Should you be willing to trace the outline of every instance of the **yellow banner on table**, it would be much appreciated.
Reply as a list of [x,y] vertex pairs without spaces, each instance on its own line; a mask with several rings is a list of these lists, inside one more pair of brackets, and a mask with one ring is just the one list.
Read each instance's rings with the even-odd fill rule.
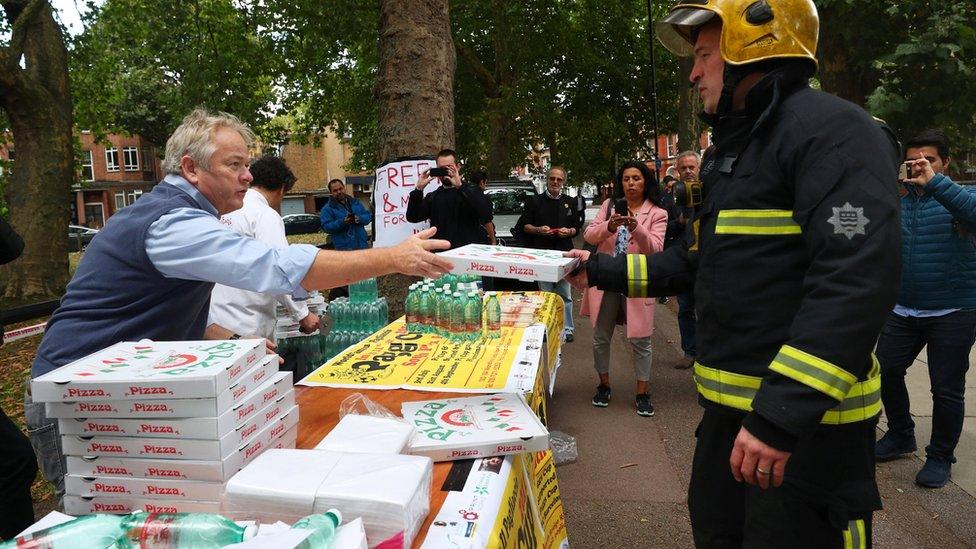
[[542,352],[544,327],[538,325],[525,328],[503,328],[498,339],[483,339],[469,343],[457,343],[435,335],[410,333],[401,318],[360,343],[350,347],[310,374],[302,381],[301,385],[382,389],[402,388],[420,390],[455,392],[528,392],[532,390],[537,374]]

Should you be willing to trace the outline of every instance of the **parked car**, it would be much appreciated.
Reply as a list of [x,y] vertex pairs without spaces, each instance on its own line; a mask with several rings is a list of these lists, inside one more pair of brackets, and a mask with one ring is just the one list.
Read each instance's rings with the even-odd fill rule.
[[68,225],[68,246],[69,252],[78,252],[84,250],[98,232],[98,230],[76,225]]
[[299,234],[304,234],[321,232],[321,224],[319,216],[311,214],[290,214],[282,216],[285,228],[286,235]]

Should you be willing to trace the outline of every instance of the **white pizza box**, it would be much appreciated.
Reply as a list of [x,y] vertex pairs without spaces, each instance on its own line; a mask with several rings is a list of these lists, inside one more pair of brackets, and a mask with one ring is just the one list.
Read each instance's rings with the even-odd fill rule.
[[121,342],[33,379],[31,383],[31,395],[35,402],[86,401],[95,402],[104,401],[215,397],[232,386],[266,354],[265,340],[260,339],[232,340],[158,342],[146,340],[139,342]]
[[294,448],[297,440],[297,428],[288,429],[281,433],[280,427],[273,431],[267,430],[226,459],[220,461],[156,459],[146,458],[117,458],[94,456],[76,457],[78,456],[66,456],[68,473],[83,476],[103,476],[107,475],[119,477],[181,479],[202,481],[225,482],[247,464],[268,448]]
[[224,486],[223,482],[205,482],[194,480],[181,480],[111,477],[86,477],[70,474],[65,476],[65,494],[84,498],[106,496],[125,497],[130,496],[151,499],[185,500],[196,501],[219,501]]
[[546,450],[549,445],[548,432],[521,394],[498,394],[402,403],[402,415],[418,430],[412,439],[408,453],[430,457],[435,461],[446,461],[497,456]]
[[220,407],[214,398],[183,399],[139,401],[72,402],[58,403],[49,402],[45,404],[47,417],[68,418],[208,418],[222,415],[230,410],[236,411],[237,416],[242,418],[273,401],[293,387],[291,372],[279,372],[272,375],[271,379],[239,397],[239,401],[231,405]]
[[406,448],[414,434],[414,428],[409,424],[401,420],[367,415],[353,414],[347,414],[341,418],[337,425],[316,445],[315,449],[357,453],[383,453],[400,454]]
[[59,431],[61,435],[94,436],[132,436],[158,438],[220,439],[231,432],[238,432],[242,440],[249,434],[263,427],[267,422],[280,416],[282,412],[295,405],[295,395],[293,390],[289,390],[274,401],[261,408],[254,406],[244,409],[245,415],[241,416],[238,406],[217,417],[208,417],[177,419],[157,419],[151,418],[137,419],[115,418],[63,418],[58,420]]
[[63,502],[66,513],[74,515],[82,515],[98,513],[125,514],[142,510],[152,513],[219,513],[221,505],[216,501],[201,501],[154,499],[143,498],[134,496],[116,497],[83,497],[71,495],[64,495]]
[[298,423],[298,407],[294,406],[260,431],[254,429],[242,442],[238,433],[233,432],[218,440],[188,439],[167,439],[136,437],[81,437],[73,435],[62,435],[62,450],[65,455],[81,456],[132,457],[159,458],[177,460],[224,460],[262,434],[265,429],[270,429],[273,425],[284,426],[283,432]]
[[228,481],[226,485],[223,514],[232,519],[248,518],[262,522],[282,521],[291,523],[311,513],[323,513],[332,508],[338,509],[344,516],[362,517],[369,547],[375,547],[385,541],[401,535],[404,549],[410,547],[428,513],[433,468],[431,460],[424,457],[393,454],[360,454],[315,450],[271,450],[261,455]]
[[546,250],[476,244],[471,244],[437,254],[450,261],[455,265],[451,272],[457,274],[472,274],[529,281],[559,282],[575,268],[578,262],[576,258],[563,257],[563,252],[555,250]]

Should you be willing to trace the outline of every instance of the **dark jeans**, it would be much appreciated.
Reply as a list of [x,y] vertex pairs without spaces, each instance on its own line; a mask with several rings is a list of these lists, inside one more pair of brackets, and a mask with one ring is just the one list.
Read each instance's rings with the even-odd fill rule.
[[696,338],[696,322],[695,301],[693,292],[692,292],[677,295],[678,307],[678,313],[677,318],[681,340],[681,347],[686,357],[693,358],[697,355]]
[[0,409],[0,507],[5,511],[0,514],[0,540],[9,539],[34,523],[33,505],[30,490],[38,469],[37,462],[29,440],[13,422]]
[[881,367],[881,395],[891,434],[907,437],[914,436],[914,422],[910,414],[909,397],[905,382],[906,372],[923,347],[927,345],[928,366],[933,402],[932,436],[925,454],[953,461],[953,453],[961,434],[964,417],[964,395],[967,372],[969,368],[969,354],[976,338],[976,310],[965,310],[938,317],[918,318],[890,314],[879,338],[877,354]]

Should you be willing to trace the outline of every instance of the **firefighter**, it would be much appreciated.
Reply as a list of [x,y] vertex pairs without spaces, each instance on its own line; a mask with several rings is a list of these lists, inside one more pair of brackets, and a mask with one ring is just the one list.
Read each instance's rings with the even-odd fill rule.
[[704,102],[702,118],[712,129],[714,147],[702,164],[700,196],[683,244],[651,256],[590,254],[582,250],[567,252],[585,261],[573,281],[636,297],[675,295],[695,288],[698,325],[698,352],[693,370],[704,414],[698,428],[689,492],[689,510],[697,547],[870,547],[872,512],[880,508],[873,453],[880,402],[879,366],[871,351],[899,290],[900,238],[897,175],[898,154],[896,140],[858,106],[810,88],[807,81],[815,73],[819,18],[812,0],[681,0],[657,26],[659,39],[672,53],[696,58],[691,78]]

